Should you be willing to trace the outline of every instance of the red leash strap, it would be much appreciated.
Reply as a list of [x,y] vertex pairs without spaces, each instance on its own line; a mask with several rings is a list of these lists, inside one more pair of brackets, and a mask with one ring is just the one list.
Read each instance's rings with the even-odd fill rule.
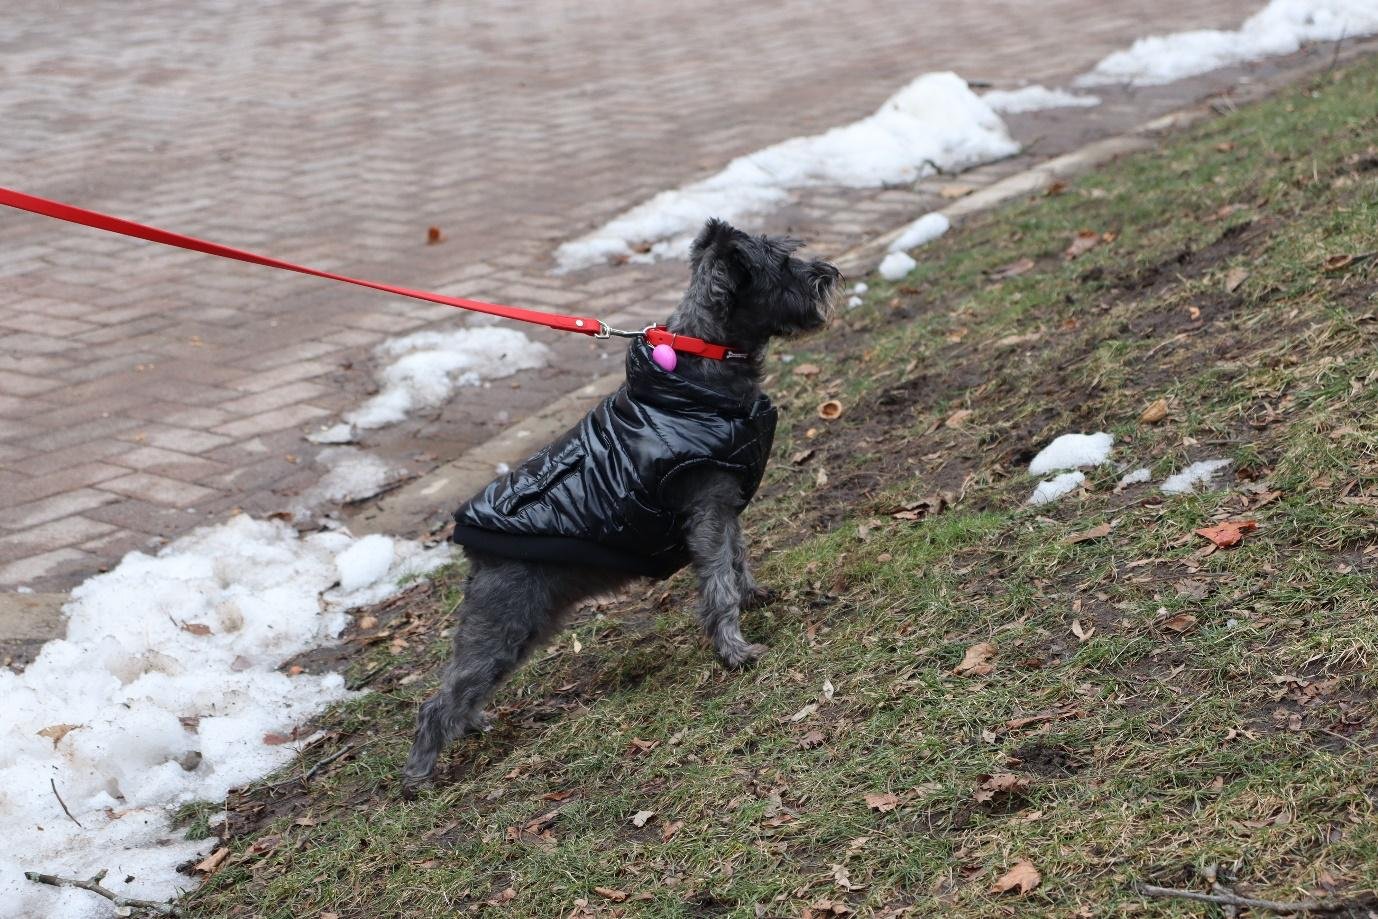
[[[297,265],[269,257],[145,225],[0,186],[0,204],[14,208],[96,229],[202,253],[332,280],[403,296],[570,332],[605,337],[615,332],[596,318],[568,316],[456,297],[351,277]],[[677,336],[654,326],[643,334],[652,345],[664,343],[681,352],[718,360],[745,358],[745,354],[689,336]],[[623,335],[643,333],[617,333]]]

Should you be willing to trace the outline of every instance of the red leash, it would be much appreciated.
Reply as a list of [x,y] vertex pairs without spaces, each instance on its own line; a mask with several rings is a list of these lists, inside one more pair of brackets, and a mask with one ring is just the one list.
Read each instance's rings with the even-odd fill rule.
[[613,329],[597,318],[562,315],[450,296],[346,276],[294,264],[277,259],[153,227],[0,186],[0,204],[22,210],[96,229],[202,253],[327,279],[439,304],[601,338],[617,335],[623,337],[644,337],[652,346],[667,345],[678,352],[716,360],[746,359],[747,354],[693,337],[673,334],[663,327],[652,326],[638,332]]

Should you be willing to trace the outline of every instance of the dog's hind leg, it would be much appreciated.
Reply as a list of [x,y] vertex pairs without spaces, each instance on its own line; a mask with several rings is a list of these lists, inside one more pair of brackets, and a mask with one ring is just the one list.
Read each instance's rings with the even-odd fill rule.
[[767,650],[764,645],[748,643],[740,632],[740,611],[744,596],[742,575],[750,576],[744,566],[745,549],[735,502],[741,487],[731,475],[719,474],[706,481],[689,513],[686,541],[699,583],[699,620],[721,660],[729,667],[738,668],[753,662]]
[[769,588],[761,585],[755,580],[749,563],[745,535],[737,526],[735,544],[733,548],[733,565],[741,597],[740,606],[741,610],[751,610],[767,605],[775,599],[776,593]]

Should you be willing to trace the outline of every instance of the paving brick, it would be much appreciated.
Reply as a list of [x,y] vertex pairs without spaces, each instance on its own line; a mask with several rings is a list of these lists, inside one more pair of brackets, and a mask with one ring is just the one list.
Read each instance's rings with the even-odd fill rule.
[[122,495],[172,507],[185,507],[216,495],[214,490],[167,477],[144,472],[140,472],[103,482],[100,488]]
[[116,495],[92,489],[81,489],[56,495],[36,501],[10,506],[0,511],[0,529],[19,529],[36,526],[63,517],[87,512],[118,500]]
[[248,437],[258,434],[270,432],[300,425],[308,421],[328,414],[325,410],[309,405],[297,405],[270,411],[213,428],[216,433],[237,437]]
[[5,535],[0,535],[0,559],[14,558],[46,552],[86,542],[110,533],[116,528],[108,524],[80,516],[71,516]]

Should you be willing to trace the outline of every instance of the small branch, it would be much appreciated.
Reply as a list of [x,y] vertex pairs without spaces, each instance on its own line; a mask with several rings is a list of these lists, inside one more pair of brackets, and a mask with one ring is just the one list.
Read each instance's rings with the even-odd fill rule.
[[[336,752],[320,760],[311,767],[306,774],[303,780],[304,783],[308,783],[325,767],[356,748],[351,744],[345,744]],[[366,746],[366,743],[360,746]]]
[[100,883],[106,875],[107,869],[101,869],[91,880],[86,881],[29,871],[25,872],[26,879],[33,882],[61,888],[78,888],[94,893],[111,901],[115,906],[150,910],[160,915],[179,917],[184,915],[182,909],[172,904],[124,897],[104,887]]
[[1226,906],[1243,907],[1281,913],[1314,912],[1328,912],[1337,911],[1341,907],[1337,903],[1312,899],[1293,902],[1272,901],[1240,896],[1219,885],[1215,886],[1218,893],[1210,894],[1187,890],[1140,884],[1137,889],[1143,896],[1166,898],[1179,898]]
[[50,786],[56,799],[69,819],[80,828],[84,829],[84,827],[72,814],[58,792],[53,778],[50,778]]

